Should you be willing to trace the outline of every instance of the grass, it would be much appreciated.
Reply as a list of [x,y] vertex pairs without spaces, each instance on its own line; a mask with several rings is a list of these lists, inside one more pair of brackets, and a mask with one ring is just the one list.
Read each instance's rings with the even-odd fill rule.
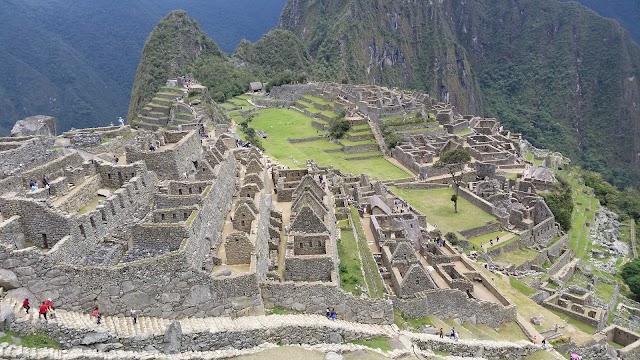
[[18,345],[28,348],[46,348],[61,349],[60,344],[43,333],[39,333],[31,334],[21,337],[16,332],[10,331],[5,331],[5,335],[0,338],[0,343],[6,342],[12,344],[12,337],[17,337],[21,338],[21,339]]
[[509,277],[509,282],[512,287],[517,290],[523,294],[527,296],[531,296],[537,292],[536,289],[533,288],[524,283],[518,279],[514,277]]
[[549,309],[549,311],[555,314],[559,317],[566,321],[567,323],[585,333],[590,334],[594,334],[596,330],[596,328],[590,325],[577,320],[572,318],[565,314],[555,310]]
[[281,315],[298,314],[302,314],[302,312],[295,310],[282,308],[280,307],[276,307],[272,308],[269,308],[265,309],[266,314],[269,315]]
[[394,349],[390,344],[388,338],[384,337],[376,337],[371,339],[363,340],[355,340],[348,342],[353,344],[365,346],[372,348],[377,348],[383,351],[390,351]]
[[499,256],[493,257],[493,261],[512,263],[518,266],[525,263],[527,261],[535,259],[540,253],[537,251],[528,248],[526,249],[522,249],[507,253],[504,253]]
[[431,224],[436,224],[444,233],[472,229],[484,225],[488,222],[497,220],[496,218],[468,201],[460,197],[458,201],[458,214],[454,213],[453,204],[450,200],[453,193],[452,189],[446,188],[423,190],[416,190],[402,189],[395,187],[391,187],[393,192],[407,201],[420,212],[425,215]]
[[497,245],[495,241],[496,237],[503,238],[510,234],[509,232],[505,231],[498,231],[500,232],[495,232],[472,238],[468,240],[470,244],[474,246],[478,249],[480,248],[480,244],[489,244],[491,240],[494,240],[494,244],[496,244]]
[[461,131],[454,133],[455,135],[462,136],[473,134],[474,131],[470,128],[466,128]]
[[613,296],[614,291],[615,289],[615,285],[609,284],[602,282],[598,282],[595,288],[595,295],[600,299],[606,302],[609,302]]
[[384,284],[381,276],[378,270],[377,265],[369,247],[367,241],[359,214],[355,207],[351,207],[351,214],[353,221],[353,226],[355,227],[359,240],[357,243],[358,250],[363,263],[361,264],[364,268],[365,278],[369,292],[369,298],[382,298],[384,293]]
[[252,127],[266,133],[269,138],[262,140],[267,153],[283,164],[293,168],[303,166],[307,159],[313,159],[321,166],[332,166],[336,169],[352,174],[367,173],[372,177],[382,180],[394,179],[410,177],[411,175],[392,164],[383,157],[361,160],[349,160],[344,158],[344,152],[327,153],[323,150],[342,149],[341,145],[332,143],[324,137],[314,141],[293,144],[287,141],[287,138],[304,138],[324,135],[320,131],[311,126],[312,119],[296,111],[287,109],[262,109],[252,122]]
[[366,285],[361,268],[360,261],[358,255],[358,249],[354,235],[352,231],[347,231],[343,230],[341,238],[338,244],[338,253],[340,261],[339,267],[340,275],[340,281],[342,289],[355,295],[358,296],[363,292],[360,289]]
[[309,95],[308,95],[303,96],[303,97],[315,103],[322,105],[330,105],[331,103],[321,98],[315,96]]

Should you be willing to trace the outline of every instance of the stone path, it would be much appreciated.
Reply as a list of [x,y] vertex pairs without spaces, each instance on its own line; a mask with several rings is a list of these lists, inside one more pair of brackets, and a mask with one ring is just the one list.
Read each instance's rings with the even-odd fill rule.
[[[374,336],[395,336],[395,331],[391,325],[378,325],[354,323],[340,320],[332,321],[321,315],[308,315],[269,315],[241,317],[234,319],[227,317],[189,318],[180,320],[183,333],[194,333],[207,331],[213,333],[219,332],[246,331],[260,329],[276,329],[284,326],[317,327],[332,328],[339,330],[367,334]],[[49,320],[49,323],[72,329],[85,329],[108,332],[119,337],[129,337],[145,333],[151,335],[163,335],[167,326],[174,320],[151,317],[140,317],[135,325],[130,317],[106,316],[102,319],[102,324],[97,325],[95,319],[90,317],[89,313],[81,313],[70,311],[56,310],[56,319]],[[39,321],[37,305],[33,304],[30,314],[26,314],[19,303],[11,299],[4,301],[9,301],[16,315],[17,321],[29,321],[33,323],[44,323],[44,319]]]

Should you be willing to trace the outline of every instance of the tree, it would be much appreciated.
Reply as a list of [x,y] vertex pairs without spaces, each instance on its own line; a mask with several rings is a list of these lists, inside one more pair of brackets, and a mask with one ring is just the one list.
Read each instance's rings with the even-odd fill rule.
[[640,258],[623,265],[620,274],[623,279],[630,289],[636,296],[636,297],[640,297]]
[[454,202],[454,212],[458,213],[457,207],[459,188],[462,182],[462,174],[458,177],[455,173],[462,173],[467,163],[471,161],[471,157],[467,149],[461,147],[456,149],[447,151],[442,154],[439,160],[433,166],[437,168],[445,168],[450,173],[455,189],[455,194],[451,197],[451,201]]
[[351,127],[351,122],[345,119],[346,115],[346,111],[343,111],[334,118],[330,120],[328,132],[330,137],[334,139],[338,139],[342,138]]

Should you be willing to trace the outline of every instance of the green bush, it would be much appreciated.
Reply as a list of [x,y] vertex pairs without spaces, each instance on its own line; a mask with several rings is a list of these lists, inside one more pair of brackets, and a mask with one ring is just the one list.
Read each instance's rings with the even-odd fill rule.
[[633,293],[634,293],[636,297],[640,297],[640,258],[632,261],[624,265],[621,270],[620,274],[623,279]]
[[451,232],[447,232],[444,237],[449,243],[453,245],[457,245],[459,241],[459,240],[456,234]]
[[334,118],[330,120],[328,132],[330,137],[334,139],[339,139],[343,137],[347,133],[351,127],[351,122],[345,119],[346,113],[347,112],[343,111]]
[[555,191],[549,193],[543,194],[544,199],[555,217],[556,220],[566,232],[572,227],[572,215],[574,207],[574,203],[572,197],[571,188],[567,182],[561,179],[560,180]]

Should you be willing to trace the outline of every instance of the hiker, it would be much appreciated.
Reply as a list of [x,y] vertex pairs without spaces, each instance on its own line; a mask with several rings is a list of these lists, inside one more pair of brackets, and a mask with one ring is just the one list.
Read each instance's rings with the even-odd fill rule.
[[499,236],[497,236],[496,239],[496,243],[500,242],[499,241]]
[[44,317],[45,321],[47,321],[47,306],[44,301],[40,306],[39,309],[39,315],[38,319],[41,319],[41,317]]
[[51,319],[55,319],[56,317],[56,311],[53,307],[49,307],[48,310],[49,318]]
[[130,315],[133,321],[134,326],[137,322],[137,314],[135,310],[133,309],[130,310]]
[[53,305],[52,301],[49,297],[45,302],[45,304],[49,310],[50,307],[51,309],[55,309]]
[[455,341],[459,341],[460,337],[459,334],[460,333],[456,331],[454,334]]
[[95,317],[97,321],[97,322],[95,323],[100,324],[101,320],[101,315],[98,309],[98,307],[96,307],[92,312],[90,317]]
[[490,242],[490,246],[493,246],[493,241],[491,238]]
[[23,306],[24,310],[25,308],[26,314],[29,314],[30,304],[29,299],[27,298],[25,298],[23,302],[22,308]]
[[326,318],[329,319],[331,318],[331,313],[329,308],[327,308],[326,311]]
[[441,339],[444,337],[444,334],[442,326],[439,330],[439,335]]
[[330,316],[331,320],[335,320],[337,319],[337,315],[334,308],[331,308]]
[[546,348],[546,338],[543,338],[542,343],[542,347],[545,348]]
[[114,165],[117,165],[119,160],[118,159],[117,155],[114,155],[113,159],[114,163]]
[[456,332],[454,328],[452,328],[450,333],[450,337],[451,339],[455,338],[455,336]]

